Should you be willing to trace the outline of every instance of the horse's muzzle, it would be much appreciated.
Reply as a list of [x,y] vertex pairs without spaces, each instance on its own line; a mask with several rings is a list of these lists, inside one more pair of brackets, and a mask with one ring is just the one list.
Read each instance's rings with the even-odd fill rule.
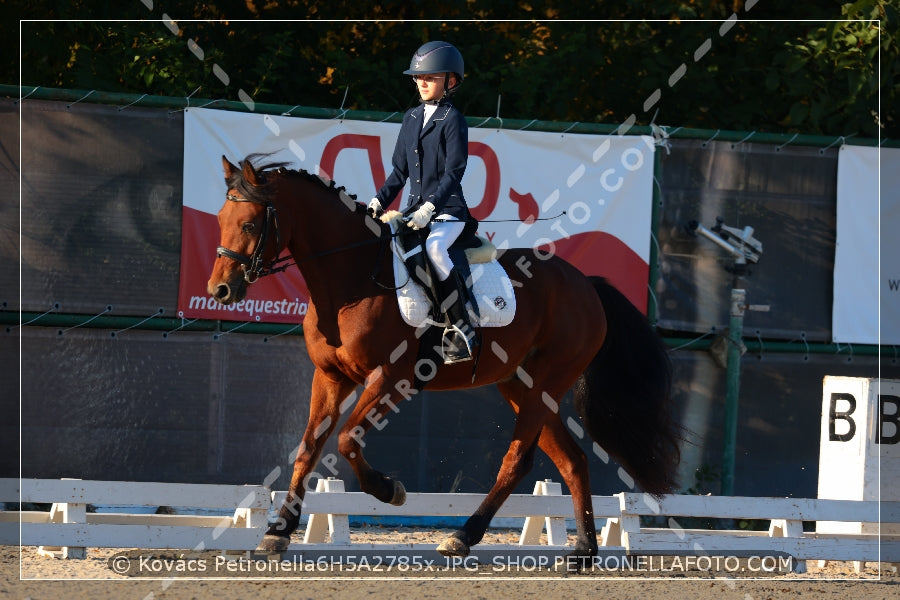
[[232,283],[226,282],[220,282],[216,283],[210,280],[207,290],[210,295],[217,301],[222,304],[228,305],[243,299],[246,293],[246,284],[241,280]]

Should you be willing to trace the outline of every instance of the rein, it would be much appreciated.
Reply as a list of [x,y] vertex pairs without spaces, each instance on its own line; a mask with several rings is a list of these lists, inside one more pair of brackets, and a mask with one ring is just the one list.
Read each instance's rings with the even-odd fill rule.
[[299,266],[299,263],[375,243],[381,243],[375,268],[371,276],[377,285],[385,289],[394,290],[399,288],[385,286],[376,280],[384,247],[383,243],[398,236],[400,232],[382,235],[378,238],[356,242],[316,253],[294,262],[287,264],[279,264],[291,260],[290,256],[278,257],[271,261],[268,265],[264,264],[263,256],[270,229],[274,231],[276,243],[276,250],[280,245],[280,236],[276,209],[270,201],[265,203],[231,194],[226,194],[226,200],[237,202],[249,202],[266,207],[266,215],[257,245],[253,253],[249,256],[221,246],[217,246],[217,256],[230,258],[244,266],[244,279],[248,284],[252,284],[262,277],[282,272],[293,266]]
[[[268,265],[264,264],[263,257],[270,230],[274,230],[276,251],[280,245],[280,236],[276,209],[271,202],[262,202],[226,193],[226,200],[236,202],[249,202],[266,207],[266,215],[257,245],[251,255],[242,254],[222,246],[217,246],[217,256],[231,259],[243,265],[245,281],[250,285],[260,278],[282,272],[293,266],[299,267],[299,263],[375,243],[381,243],[376,260],[375,268],[370,277],[381,288],[387,290],[396,290],[405,286],[408,281],[400,286],[389,286],[379,283],[377,279],[384,249],[384,242],[400,236],[400,231],[380,235],[377,239],[366,240],[315,253],[300,260],[287,264],[282,264],[293,258],[289,256],[274,258]],[[563,210],[558,216],[533,219],[533,221],[555,220],[567,213]],[[496,220],[483,220],[479,222],[512,222],[514,219],[498,219]],[[433,219],[434,222],[442,222],[447,219]]]

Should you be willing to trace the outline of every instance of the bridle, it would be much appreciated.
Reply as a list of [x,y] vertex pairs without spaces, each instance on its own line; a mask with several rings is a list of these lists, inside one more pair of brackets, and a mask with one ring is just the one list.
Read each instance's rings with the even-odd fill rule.
[[238,262],[243,266],[245,281],[249,284],[256,282],[259,278],[284,271],[294,264],[278,264],[290,260],[290,256],[280,257],[275,258],[266,265],[263,257],[270,230],[274,231],[276,252],[280,246],[280,236],[276,210],[270,201],[265,203],[227,193],[226,200],[237,202],[249,202],[266,207],[266,214],[256,247],[251,255],[242,254],[222,246],[217,246],[217,257],[223,256]]

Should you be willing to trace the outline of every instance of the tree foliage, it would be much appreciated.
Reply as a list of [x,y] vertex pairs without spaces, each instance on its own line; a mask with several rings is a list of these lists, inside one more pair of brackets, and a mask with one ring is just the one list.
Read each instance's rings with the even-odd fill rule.
[[[457,45],[466,57],[466,80],[456,102],[471,116],[619,124],[634,115],[635,122],[702,128],[876,137],[897,137],[899,126],[893,110],[900,89],[899,0],[861,0],[857,2],[776,3],[772,0],[722,2],[711,0],[662,1],[649,6],[636,0],[547,2],[539,5],[523,0],[445,0],[439,6],[419,0],[387,0],[379,6],[362,6],[342,0],[223,0],[199,3],[176,0],[132,0],[123,6],[100,2],[37,0],[2,1],[3,10],[16,10],[21,22],[21,85],[238,100],[241,91],[256,102],[394,112],[401,112],[417,101],[411,81],[401,75],[413,51],[428,39],[445,39]],[[20,75],[5,65],[0,82],[17,83]],[[9,56],[12,36],[4,36]]]

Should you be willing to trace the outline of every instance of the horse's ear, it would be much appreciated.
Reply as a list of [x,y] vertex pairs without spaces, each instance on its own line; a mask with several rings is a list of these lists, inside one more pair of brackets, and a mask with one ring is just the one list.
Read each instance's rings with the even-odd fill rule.
[[242,163],[242,171],[244,180],[254,186],[260,185],[260,180],[256,171],[253,166],[249,160],[243,160]]
[[223,155],[222,158],[222,163],[226,180],[230,179],[234,174],[238,172],[238,167],[233,164]]

